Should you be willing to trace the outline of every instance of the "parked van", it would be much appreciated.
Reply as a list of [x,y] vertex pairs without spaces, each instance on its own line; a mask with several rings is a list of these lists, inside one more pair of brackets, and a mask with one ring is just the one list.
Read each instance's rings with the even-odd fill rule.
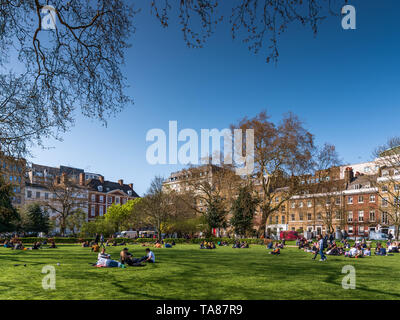
[[120,236],[117,237],[127,238],[134,239],[132,238],[137,238],[138,236],[138,235],[137,231],[122,231]]

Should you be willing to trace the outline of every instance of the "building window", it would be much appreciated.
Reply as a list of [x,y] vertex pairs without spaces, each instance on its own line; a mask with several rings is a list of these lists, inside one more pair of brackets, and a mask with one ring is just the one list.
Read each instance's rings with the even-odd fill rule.
[[310,213],[307,214],[308,221],[311,221],[312,219],[312,214]]
[[359,211],[358,216],[358,220],[359,222],[363,222],[364,220],[364,211]]
[[347,203],[349,204],[353,204],[353,198],[354,197],[350,196],[349,195]]
[[108,199],[108,203],[111,204],[112,202],[112,197],[109,197]]
[[40,192],[36,192],[36,198],[39,199],[40,199]]
[[318,220],[322,220],[322,215],[319,213],[318,212],[317,219]]
[[28,190],[27,193],[27,198],[32,198],[32,191]]
[[299,215],[299,220],[302,221],[303,221],[303,215],[301,212]]
[[364,197],[362,196],[358,196],[358,203],[364,203]]
[[349,234],[353,234],[353,226],[348,226],[348,232]]
[[91,216],[94,217],[95,215],[95,208],[93,205],[91,208]]
[[275,199],[275,203],[279,203],[279,197],[276,197]]
[[382,192],[387,192],[388,191],[388,187],[385,185],[383,186],[382,187]]
[[102,216],[103,216],[104,212],[104,208],[105,207],[101,206],[99,208],[99,215]]
[[285,224],[285,216],[281,216],[281,223],[284,224]]
[[375,203],[376,196],[374,195],[370,195],[370,197],[369,202],[374,203]]
[[291,204],[291,208],[294,209],[295,207],[295,202],[292,202]]
[[299,204],[299,208],[303,208],[303,202],[300,202]]
[[384,224],[388,224],[388,214],[387,212],[383,212],[382,215],[382,223]]
[[95,194],[92,194],[91,196],[91,200],[92,202],[96,202],[96,198]]
[[291,214],[291,220],[294,221],[295,221],[295,214]]
[[341,198],[340,197],[336,197],[335,202],[336,205],[340,205],[341,203]]
[[309,208],[312,207],[312,202],[311,201],[307,201],[307,205]]
[[275,218],[275,223],[278,224],[279,222],[278,218],[279,220],[279,218],[277,215]]
[[354,212],[350,211],[348,213],[348,222],[353,222],[353,213]]
[[359,226],[359,234],[363,234],[364,232],[364,226]]
[[369,221],[371,222],[375,222],[375,211],[371,210],[373,211],[370,211],[369,216]]
[[49,198],[49,194],[47,193],[45,193],[45,199],[48,200]]
[[117,204],[121,203],[120,202],[120,197],[116,197],[115,199]]
[[100,201],[99,199],[100,203],[102,203],[104,202],[104,197],[105,196],[101,195],[99,197]]
[[387,207],[388,205],[388,197],[384,197],[382,200],[382,207]]

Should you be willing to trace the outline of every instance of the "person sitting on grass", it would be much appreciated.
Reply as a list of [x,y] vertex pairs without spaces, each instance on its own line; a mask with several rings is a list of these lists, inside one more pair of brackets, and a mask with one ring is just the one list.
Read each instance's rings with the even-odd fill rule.
[[111,255],[106,253],[105,250],[106,252],[105,248],[102,248],[101,252],[99,252],[98,257],[98,259],[102,258],[106,259],[110,259],[111,257]]
[[24,245],[23,247],[22,241],[17,241],[19,242],[16,242],[13,249],[16,250],[24,250]]
[[39,243],[41,242],[35,242],[32,247],[31,250],[36,250],[40,249],[41,244]]
[[375,255],[384,256],[388,255],[387,254],[386,248],[383,248],[381,244],[382,243],[378,243],[376,248],[375,251]]
[[6,240],[3,245],[5,248],[12,248],[13,247],[11,243],[7,240]]
[[142,262],[155,263],[155,256],[153,252],[148,248],[146,250],[146,256],[142,257],[138,262]]
[[100,248],[98,244],[96,243],[95,242],[91,249],[92,252],[99,252],[99,248]]
[[200,249],[205,249],[205,243],[203,240],[200,244]]
[[172,239],[171,245],[174,246],[176,245],[175,241],[173,240]]
[[89,244],[87,240],[86,242],[84,242],[82,243],[82,247],[89,247]]
[[241,248],[249,248],[249,244],[246,242],[244,242],[241,244]]
[[390,243],[390,245],[388,247],[388,253],[399,253],[399,249],[396,242],[392,242],[394,243]]
[[268,241],[267,248],[268,249],[270,249],[268,250],[273,249],[273,243],[271,240],[269,243]]
[[162,248],[162,244],[161,243],[157,241],[155,244],[155,248]]
[[54,249],[57,248],[57,247],[54,240],[52,241],[51,242],[51,243],[49,247],[50,249]]
[[172,245],[168,243],[165,243],[164,247],[165,245],[165,248],[172,248]]
[[269,254],[275,255],[279,255],[280,253],[280,248],[279,247],[275,247],[273,251],[269,252]]
[[368,247],[364,249],[363,254],[365,256],[371,256],[371,249],[372,248]]

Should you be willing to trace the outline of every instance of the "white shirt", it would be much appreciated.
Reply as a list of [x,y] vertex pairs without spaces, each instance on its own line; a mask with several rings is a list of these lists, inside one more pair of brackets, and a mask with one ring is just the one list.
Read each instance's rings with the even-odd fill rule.
[[147,256],[148,257],[149,257],[151,261],[155,262],[155,256],[153,252],[151,251],[150,251]]

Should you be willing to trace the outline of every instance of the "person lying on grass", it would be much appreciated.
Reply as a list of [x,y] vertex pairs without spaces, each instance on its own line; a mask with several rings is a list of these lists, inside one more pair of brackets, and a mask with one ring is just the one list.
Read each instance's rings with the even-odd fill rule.
[[98,255],[98,260],[96,264],[94,264],[94,266],[99,267],[107,267],[105,268],[114,267],[125,268],[125,265],[117,261],[111,259],[111,256],[105,252],[105,248],[104,247]]
[[362,258],[363,256],[363,252],[360,245],[356,245],[349,250],[350,251],[345,252],[345,257],[354,258]]
[[146,250],[146,255],[140,259],[139,260],[138,262],[140,263],[141,262],[155,263],[155,256],[153,252],[148,248]]

